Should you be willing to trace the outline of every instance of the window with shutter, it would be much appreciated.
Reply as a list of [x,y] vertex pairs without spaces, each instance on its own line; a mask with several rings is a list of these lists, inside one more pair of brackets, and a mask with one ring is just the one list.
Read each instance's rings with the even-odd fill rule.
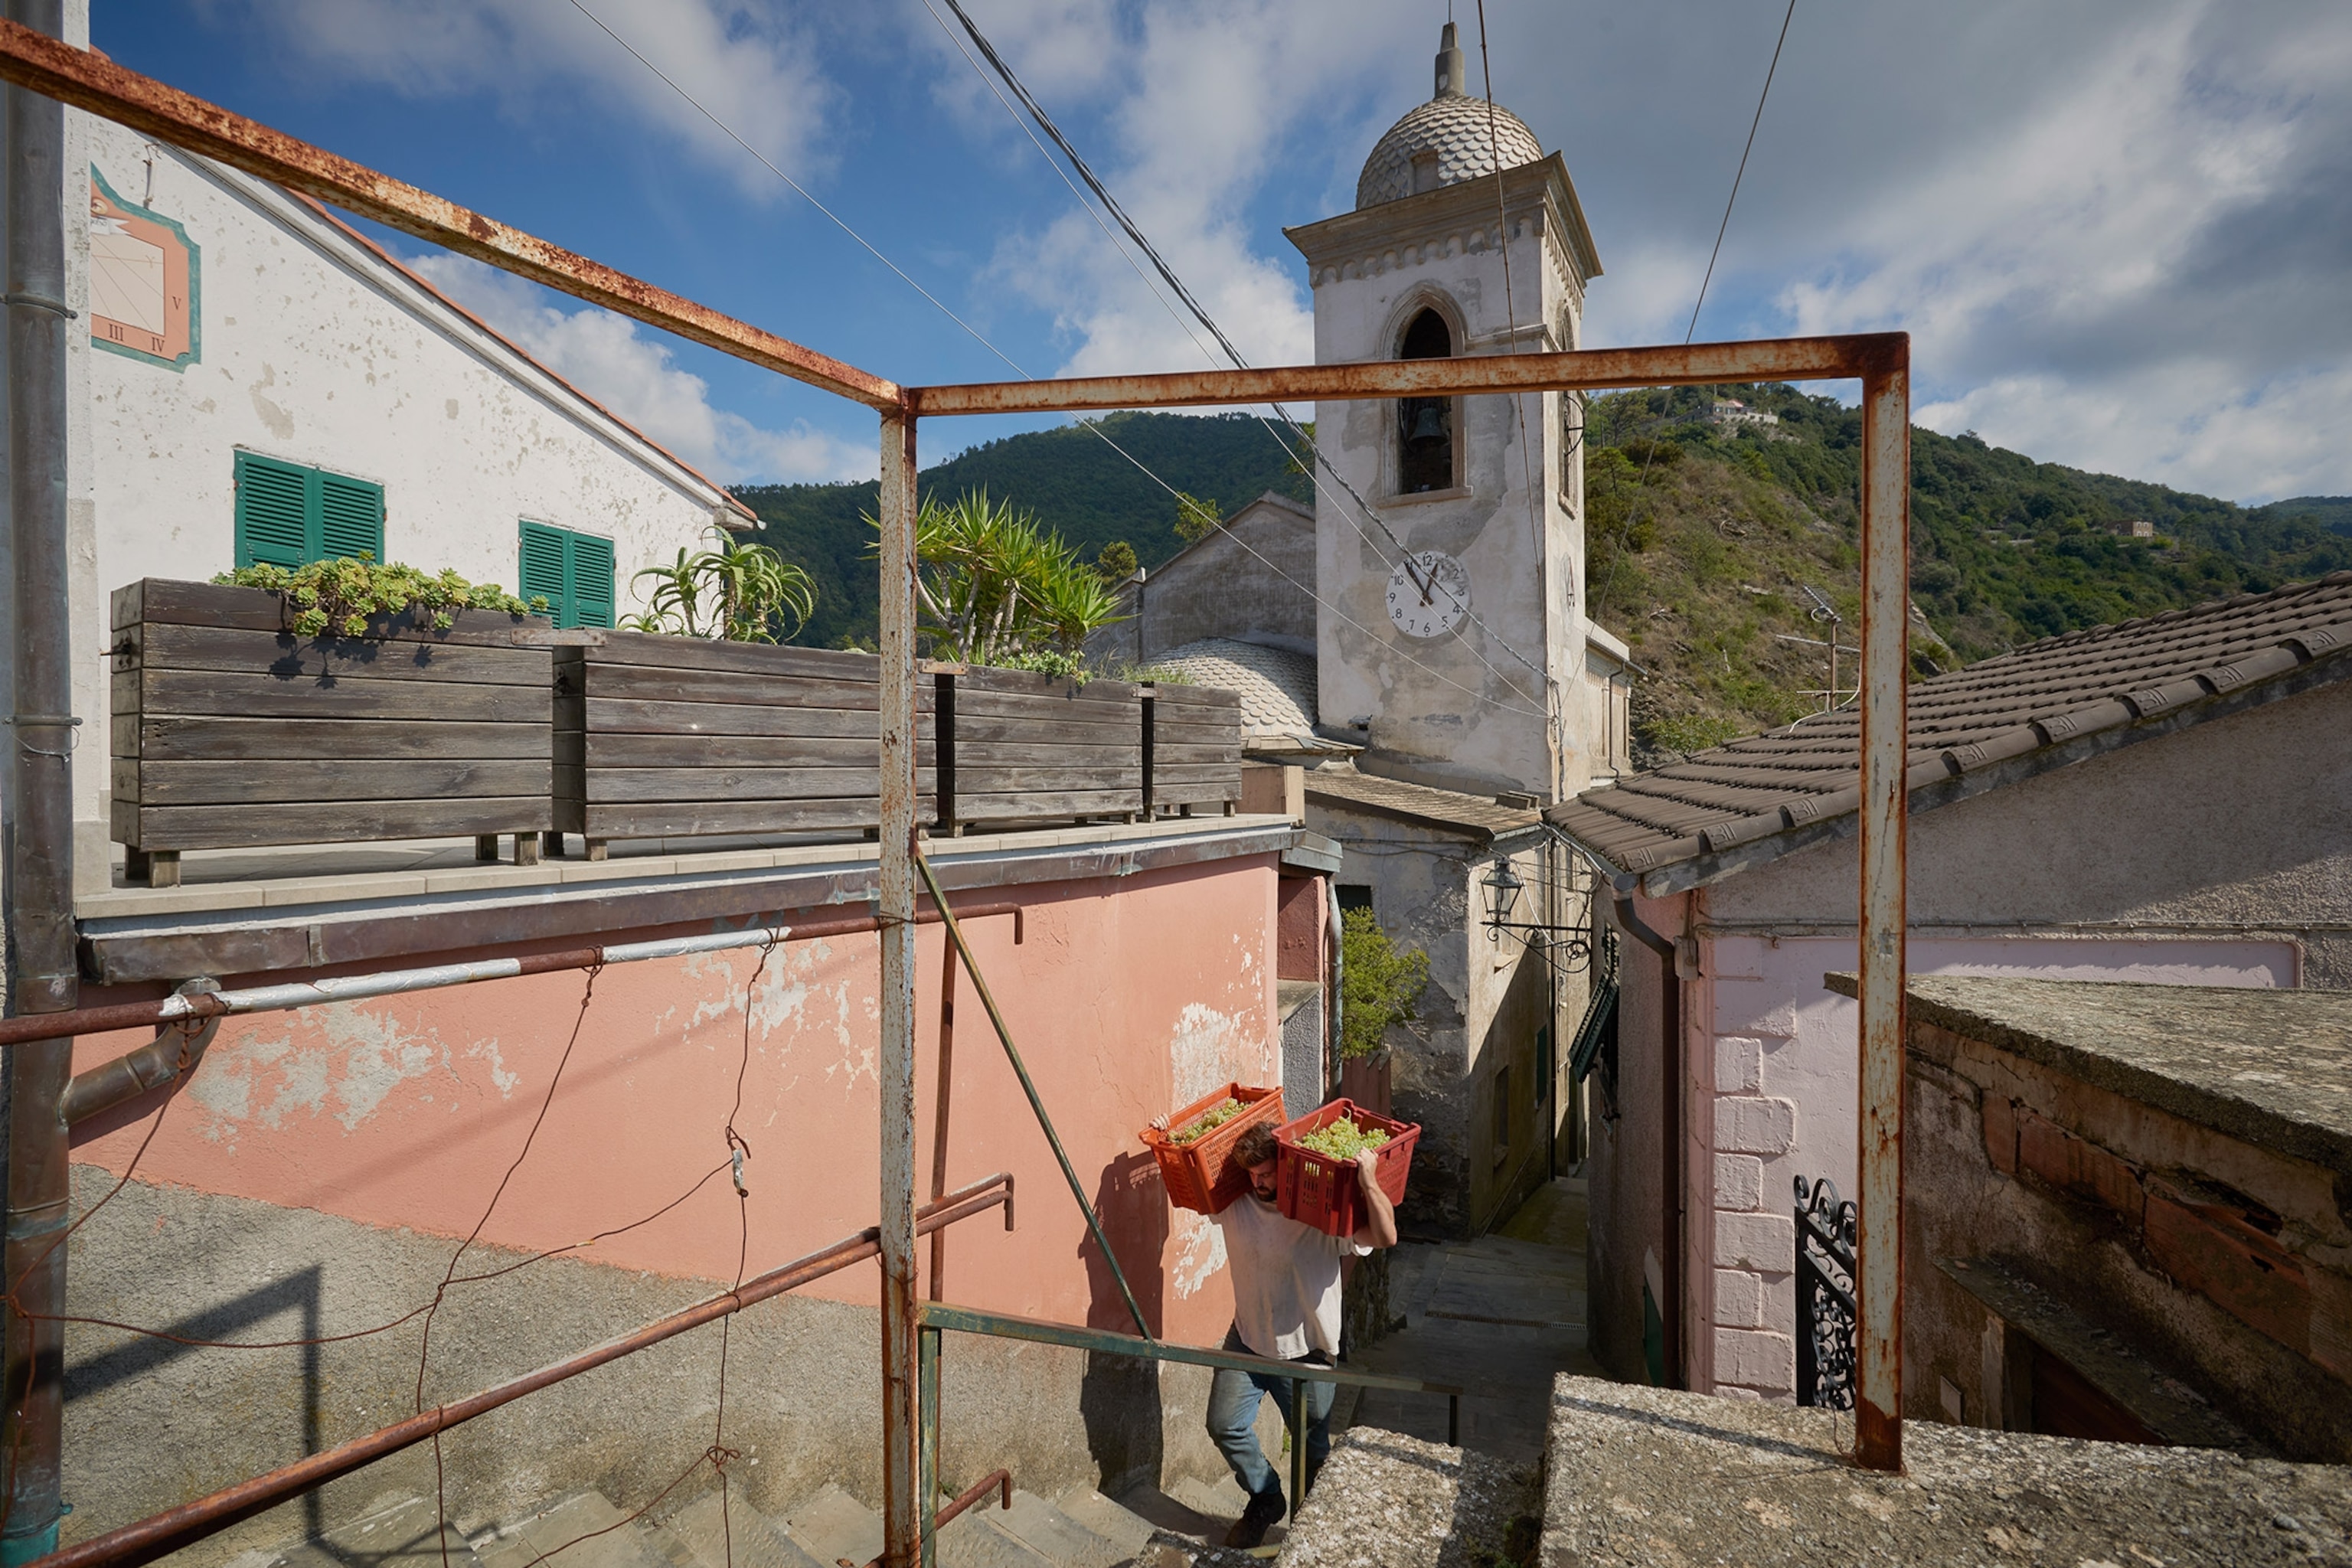
[[292,569],[318,560],[365,555],[383,560],[383,489],[375,483],[240,450],[235,458],[235,555],[237,567],[267,563]]
[[564,627],[612,627],[615,604],[615,557],[612,540],[525,520],[520,523],[520,597],[543,597],[557,626]]

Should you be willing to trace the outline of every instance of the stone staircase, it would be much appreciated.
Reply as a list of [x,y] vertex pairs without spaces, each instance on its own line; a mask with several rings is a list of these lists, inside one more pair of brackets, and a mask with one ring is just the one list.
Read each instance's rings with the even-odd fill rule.
[[[837,1485],[829,1485],[779,1513],[756,1510],[737,1489],[724,1504],[717,1489],[636,1519],[598,1491],[574,1493],[526,1518],[449,1532],[447,1568],[533,1568],[560,1547],[559,1568],[862,1568],[881,1554],[881,1517]],[[1218,1544],[1246,1500],[1230,1479],[1220,1485],[1179,1481],[1169,1493],[1148,1488],[1116,1501],[1083,1486],[1049,1500],[1016,1488],[1009,1510],[992,1495],[950,1522],[939,1538],[940,1568],[1187,1568],[1187,1564],[1240,1564],[1244,1554],[1224,1552]],[[305,1539],[258,1560],[268,1568],[442,1568],[443,1554],[431,1499],[385,1498],[382,1506],[319,1539]],[[1269,1546],[1283,1539],[1279,1526],[1268,1538]]]

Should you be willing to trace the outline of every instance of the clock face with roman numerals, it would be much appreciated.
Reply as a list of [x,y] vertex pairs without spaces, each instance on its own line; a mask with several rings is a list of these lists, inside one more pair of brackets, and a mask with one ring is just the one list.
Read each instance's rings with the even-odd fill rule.
[[1433,639],[1453,630],[1468,613],[1469,584],[1466,570],[1457,559],[1443,552],[1428,551],[1411,554],[1393,570],[1386,592],[1386,605],[1391,620],[1405,636],[1418,639]]

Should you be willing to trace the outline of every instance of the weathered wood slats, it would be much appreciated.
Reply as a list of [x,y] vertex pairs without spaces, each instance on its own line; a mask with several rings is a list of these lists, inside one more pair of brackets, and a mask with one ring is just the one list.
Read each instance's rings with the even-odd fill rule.
[[[558,650],[556,660],[557,826],[590,838],[592,854],[611,838],[871,828],[879,825],[879,659],[849,651],[723,643],[616,631],[596,645]],[[930,679],[919,682],[919,763],[931,763]],[[927,764],[919,776],[919,792],[932,794],[936,779]]]
[[1228,811],[1239,805],[1243,729],[1239,694],[1215,688],[1159,684],[1152,689],[1146,702],[1150,766],[1147,784],[1151,811],[1213,805]]
[[134,864],[194,848],[534,833],[552,827],[551,651],[518,643],[550,631],[541,618],[465,610],[442,632],[410,614],[375,617],[367,637],[298,637],[289,629],[293,612],[278,594],[218,585],[144,579],[113,595],[110,730],[113,836],[136,851]]
[[[1133,818],[1145,810],[1141,690],[1133,684],[1106,680],[1085,683],[1024,671],[968,667],[945,679],[949,740],[940,762],[940,818],[951,832],[976,824],[1005,824],[1102,816]],[[978,726],[987,726],[987,739],[973,734]]]

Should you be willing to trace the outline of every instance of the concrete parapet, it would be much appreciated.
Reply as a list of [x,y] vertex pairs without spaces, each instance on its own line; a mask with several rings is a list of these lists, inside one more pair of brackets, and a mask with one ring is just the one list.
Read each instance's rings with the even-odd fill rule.
[[1905,1428],[1905,1475],[1856,1470],[1843,1453],[1853,1425],[1829,1412],[1561,1376],[1554,1384],[1541,1551],[1542,1568],[1607,1568],[1632,1563],[1735,1563],[1754,1568],[1864,1563],[2232,1563],[2252,1567],[2345,1561],[2352,1550],[2352,1468],[2247,1458],[2223,1451],[2112,1444],[1912,1423]]

